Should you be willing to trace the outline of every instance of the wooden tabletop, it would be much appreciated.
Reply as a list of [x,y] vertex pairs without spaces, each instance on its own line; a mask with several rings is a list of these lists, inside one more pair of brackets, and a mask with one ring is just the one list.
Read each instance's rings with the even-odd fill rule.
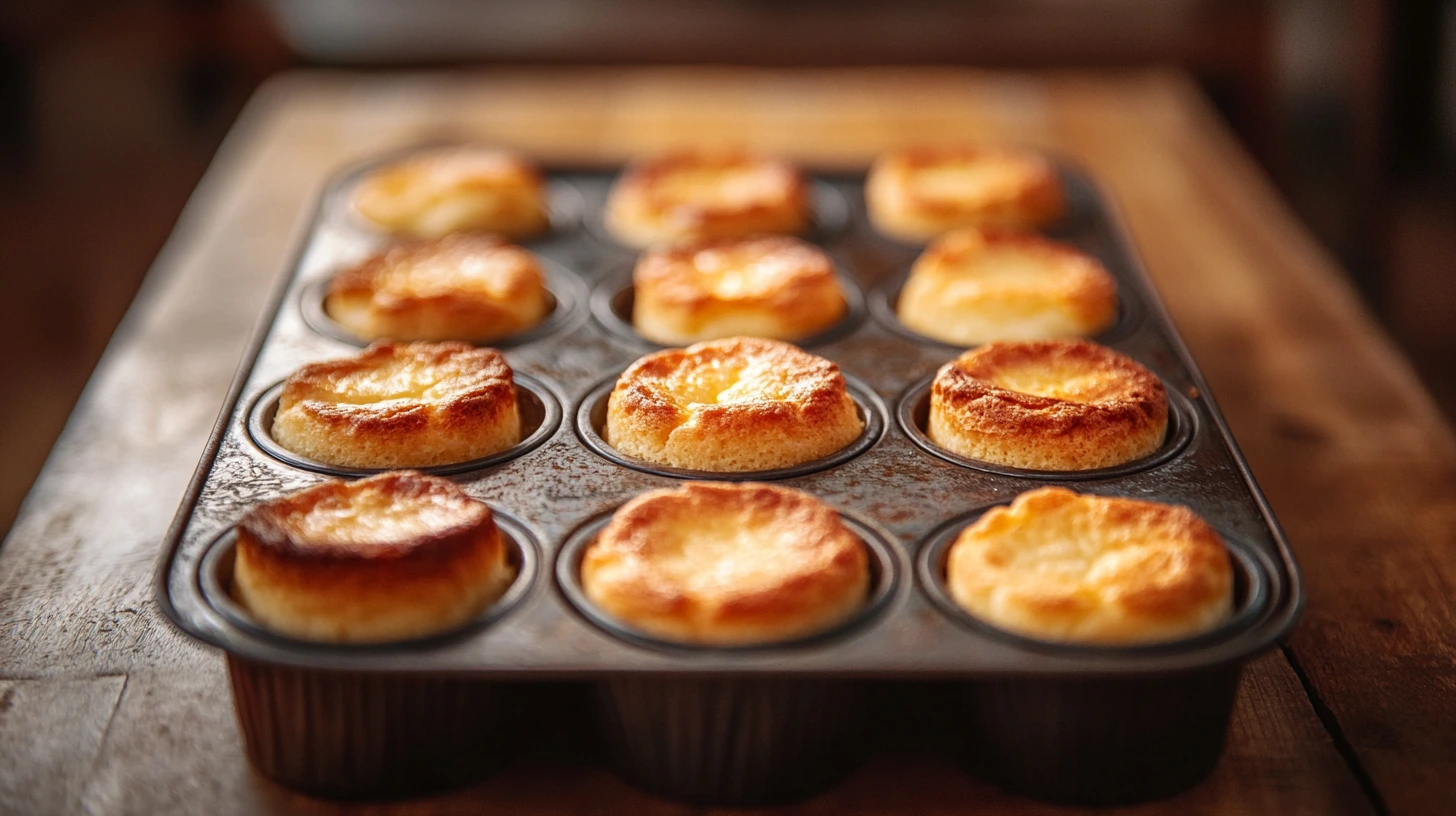
[[[613,160],[679,144],[745,144],[822,164],[860,166],[886,146],[925,141],[1004,140],[1046,147],[1085,165],[1122,206],[1137,245],[1293,544],[1308,585],[1308,610],[1288,645],[1251,662],[1243,683],[1226,754],[1212,778],[1180,797],[1126,812],[1196,814],[1404,814],[1449,812],[1456,794],[1456,609],[1456,443],[1436,407],[1325,252],[1316,245],[1187,79],[1163,73],[1014,75],[932,70],[765,72],[734,69],[653,69],[428,75],[295,73],[270,82],[251,103],[194,196],[102,362],[0,555],[0,813],[54,813],[685,813],[693,810],[648,798],[587,763],[565,759],[520,765],[470,789],[427,800],[346,808],[289,794],[254,775],[243,757],[221,655],[173,630],[154,604],[152,576],[163,538],[272,282],[283,272],[317,190],[339,166],[393,147],[440,138],[474,138],[520,147],[548,160]],[[809,813],[1069,812],[1001,794],[942,759],[911,754],[879,757],[833,791],[787,811]]]

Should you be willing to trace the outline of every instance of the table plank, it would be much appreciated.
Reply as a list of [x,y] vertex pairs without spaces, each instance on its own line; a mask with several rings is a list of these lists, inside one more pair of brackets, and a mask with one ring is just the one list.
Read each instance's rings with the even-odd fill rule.
[[[188,812],[203,802],[215,813],[338,812],[342,809],[288,794],[258,779],[243,762],[218,654],[188,641],[162,622],[150,597],[150,567],[270,282],[282,269],[310,199],[335,168],[391,147],[427,139],[473,137],[526,147],[549,160],[611,160],[677,144],[742,142],[829,166],[859,166],[884,146],[908,142],[996,138],[1048,147],[1084,163],[1123,203],[1138,244],[1298,549],[1312,585],[1309,620],[1289,648],[1345,745],[1327,733],[1290,663],[1278,651],[1250,664],[1225,759],[1209,782],[1172,801],[1127,812],[1258,813],[1377,813],[1338,749],[1366,767],[1393,812],[1419,812],[1449,785],[1450,746],[1449,698],[1430,699],[1447,664],[1445,568],[1430,566],[1450,506],[1442,494],[1453,441],[1417,383],[1339,277],[1183,79],[1167,74],[1017,76],[945,70],[768,72],[731,69],[649,69],[404,76],[302,73],[271,82],[251,104],[202,185],[97,373],[0,556],[0,618],[11,637],[0,643],[0,674],[55,682],[126,673],[127,685],[82,789],[82,804],[96,812]],[[602,772],[566,762],[518,768],[465,792],[362,812],[455,814],[491,807],[548,814],[614,810],[681,812],[679,808],[642,797]],[[894,756],[877,760],[843,786],[790,812],[960,811],[972,803],[986,813],[1040,813],[1041,806],[996,794],[941,760]],[[1406,478],[1388,449],[1428,464]],[[1371,547],[1390,551],[1371,585]],[[1361,482],[1347,478],[1350,464],[1372,473]],[[1409,547],[1407,510],[1420,527]]]

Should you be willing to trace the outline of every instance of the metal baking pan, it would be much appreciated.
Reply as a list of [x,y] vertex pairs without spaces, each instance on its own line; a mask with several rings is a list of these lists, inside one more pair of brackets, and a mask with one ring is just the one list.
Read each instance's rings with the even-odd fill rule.
[[[235,664],[342,677],[450,680],[482,684],[570,680],[600,681],[610,744],[630,776],[677,797],[707,801],[772,800],[782,780],[723,781],[699,791],[677,762],[655,767],[624,733],[657,721],[665,698],[642,692],[658,680],[690,698],[717,682],[754,711],[800,711],[807,698],[779,693],[785,682],[810,690],[878,682],[950,682],[965,691],[959,724],[973,768],[1010,788],[1058,801],[1123,801],[1162,795],[1201,779],[1218,755],[1241,664],[1287,635],[1304,598],[1289,548],[1193,361],[1166,315],[1110,205],[1082,172],[1063,167],[1070,213],[1046,232],[1099,258],[1118,282],[1121,318],[1098,340],[1138,360],[1163,379],[1173,399],[1168,443],[1154,456],[1129,466],[1088,473],[1055,474],[985,466],[933,449],[921,433],[927,377],[961,350],[914,334],[894,320],[894,298],[918,249],[878,236],[865,220],[860,175],[815,174],[816,219],[810,238],[828,250],[856,291],[846,323],[814,341],[813,352],[837,362],[852,381],[869,429],[848,456],[758,476],[808,491],[842,511],[877,547],[878,585],[874,610],[846,630],[801,643],[750,649],[686,649],[625,636],[578,606],[564,553],[608,512],[641,492],[702,475],[659,469],[611,455],[593,426],[605,374],[619,371],[652,348],[620,321],[633,251],[612,242],[600,228],[601,207],[617,169],[551,170],[552,232],[525,245],[546,261],[557,308],[543,327],[500,347],[537,404],[536,434],[508,454],[445,469],[464,489],[515,521],[514,537],[528,541],[538,567],[524,572],[507,611],[456,635],[391,645],[348,647],[298,643],[249,625],[216,596],[226,571],[231,526],[253,505],[337,476],[359,474],[274,454],[258,412],[268,410],[270,390],[303,363],[351,355],[359,344],[329,327],[318,305],[327,278],[388,240],[361,225],[348,203],[365,165],[343,173],[327,187],[296,259],[283,274],[170,532],[157,577],[158,602],[180,629],[225,651]],[[945,543],[975,514],[1049,482],[1077,490],[1186,505],[1208,520],[1230,543],[1239,580],[1237,615],[1218,631],[1180,643],[1134,648],[1064,647],[1010,636],[974,621],[945,602],[940,582]],[[704,714],[698,727],[674,732],[686,744],[715,727]],[[765,747],[740,734],[733,743],[744,758]],[[705,763],[734,759],[705,749]]]

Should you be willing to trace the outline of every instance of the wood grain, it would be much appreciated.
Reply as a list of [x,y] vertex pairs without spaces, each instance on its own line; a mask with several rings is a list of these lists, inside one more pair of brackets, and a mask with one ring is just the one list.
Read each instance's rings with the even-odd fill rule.
[[[943,70],[756,71],[733,69],[652,69],[395,76],[300,72],[272,82],[255,99],[220,152],[97,372],[0,555],[0,675],[43,690],[17,732],[0,719],[0,792],[32,790],[24,812],[223,813],[688,812],[636,793],[584,759],[546,756],[464,791],[421,801],[345,808],[289,794],[254,776],[242,758],[220,656],[173,631],[151,600],[150,569],[271,281],[282,271],[312,196],[337,168],[385,149],[425,139],[471,137],[526,147],[548,160],[609,161],[677,144],[746,143],[826,166],[859,166],[885,146],[910,142],[997,139],[1044,146],[1083,164],[1120,200],[1137,243],[1297,549],[1310,586],[1309,612],[1287,651],[1257,659],[1247,670],[1226,757],[1209,782],[1176,799],[1121,813],[1425,813],[1450,800],[1456,768],[1450,602],[1456,443],[1407,366],[1361,308],[1338,270],[1295,221],[1188,83],[1175,75],[1012,75]],[[943,761],[913,754],[880,757],[841,787],[784,813],[1040,812],[1052,809],[998,794]],[[117,698],[64,740],[67,773],[52,786],[24,787],[54,761],[7,749],[11,733],[32,735],[65,721],[108,688]]]

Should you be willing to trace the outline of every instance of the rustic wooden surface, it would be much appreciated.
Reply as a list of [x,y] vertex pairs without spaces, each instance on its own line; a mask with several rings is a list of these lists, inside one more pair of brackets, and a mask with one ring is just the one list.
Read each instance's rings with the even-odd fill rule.
[[[0,556],[0,813],[70,813],[682,813],[694,811],[639,795],[604,771],[568,758],[521,765],[473,788],[428,800],[347,808],[292,795],[253,775],[242,756],[220,655],[175,632],[155,609],[151,579],[164,530],[176,508],[270,284],[283,269],[313,195],[331,172],[351,160],[422,139],[471,137],[524,147],[546,159],[614,159],[677,144],[745,143],[821,163],[860,166],[880,148],[905,142],[994,139],[1044,146],[1084,164],[1120,201],[1138,246],[1293,543],[1310,587],[1307,613],[1288,646],[1255,660],[1246,673],[1225,758],[1208,782],[1171,801],[1127,809],[1128,813],[1408,814],[1449,812],[1456,795],[1456,662],[1453,658],[1453,588],[1456,584],[1456,444],[1433,404],[1329,259],[1310,239],[1184,78],[1169,74],[1017,76],[934,70],[773,72],[655,69],[433,76],[296,73],[270,83],[251,104],[203,182],[90,384]],[[786,813],[1067,813],[1000,794],[940,759],[910,754],[878,758],[843,785]]]

